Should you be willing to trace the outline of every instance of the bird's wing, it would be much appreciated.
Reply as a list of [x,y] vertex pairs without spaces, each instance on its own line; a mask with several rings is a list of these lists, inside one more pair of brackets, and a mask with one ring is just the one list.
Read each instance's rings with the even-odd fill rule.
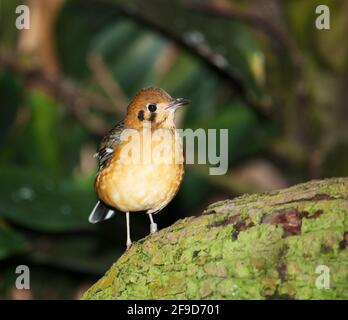
[[119,143],[121,134],[124,128],[124,121],[121,121],[114,127],[109,131],[107,135],[105,135],[101,142],[99,146],[98,152],[94,155],[97,157],[99,166],[99,170],[103,169],[108,163],[111,159],[115,150],[116,147]]

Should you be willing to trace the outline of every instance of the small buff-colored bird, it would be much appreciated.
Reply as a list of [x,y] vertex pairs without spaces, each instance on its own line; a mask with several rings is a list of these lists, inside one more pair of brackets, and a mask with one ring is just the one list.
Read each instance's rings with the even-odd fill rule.
[[99,199],[89,217],[89,222],[96,223],[111,218],[117,210],[126,213],[127,231],[127,250],[131,245],[129,212],[145,211],[150,217],[150,233],[157,232],[157,225],[153,219],[153,214],[163,209],[174,197],[178,191],[184,175],[183,150],[180,137],[176,131],[174,120],[174,114],[178,107],[188,104],[188,100],[180,98],[176,100],[163,90],[159,88],[147,88],[139,91],[128,106],[126,117],[113,128],[109,132],[102,140],[96,154],[99,164],[99,169],[95,183],[95,189]]

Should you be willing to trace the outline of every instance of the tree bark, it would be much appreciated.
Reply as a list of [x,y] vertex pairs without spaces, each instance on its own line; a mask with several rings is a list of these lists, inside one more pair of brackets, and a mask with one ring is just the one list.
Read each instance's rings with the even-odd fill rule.
[[313,181],[278,191],[262,194],[244,195],[235,199],[218,202],[211,205],[199,216],[186,218],[136,243],[118,259],[106,274],[84,294],[83,299],[348,299],[348,178],[335,178],[318,181]]

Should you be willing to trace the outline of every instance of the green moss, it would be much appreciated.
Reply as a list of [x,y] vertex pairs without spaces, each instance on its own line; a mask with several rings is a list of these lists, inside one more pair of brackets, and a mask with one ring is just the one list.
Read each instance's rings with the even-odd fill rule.
[[[249,195],[211,205],[206,211],[206,215],[179,220],[170,227],[144,239],[137,243],[118,260],[103,277],[85,293],[83,299],[268,299],[283,298],[306,299],[348,299],[348,249],[341,245],[344,233],[348,228],[348,179],[333,179],[302,184],[288,189],[266,194]],[[284,236],[283,226],[262,222],[267,215],[294,207],[301,215],[299,234]],[[330,289],[318,289],[315,284],[319,275],[316,270],[319,265],[330,267]],[[246,223],[244,229],[234,225],[237,217],[253,223]],[[315,194],[326,195],[315,198]],[[237,238],[231,237],[237,231]]]

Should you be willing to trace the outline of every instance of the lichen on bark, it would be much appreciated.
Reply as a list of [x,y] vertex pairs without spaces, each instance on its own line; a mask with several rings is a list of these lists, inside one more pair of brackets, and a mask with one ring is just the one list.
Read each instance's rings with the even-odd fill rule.
[[[305,183],[283,190],[261,194],[246,195],[230,200],[221,201],[210,205],[199,217],[191,217],[179,220],[175,224],[137,242],[114,263],[106,274],[84,294],[83,299],[348,299],[348,178],[336,178]],[[329,289],[320,286],[320,278],[324,275],[318,272],[320,264],[329,268]]]

